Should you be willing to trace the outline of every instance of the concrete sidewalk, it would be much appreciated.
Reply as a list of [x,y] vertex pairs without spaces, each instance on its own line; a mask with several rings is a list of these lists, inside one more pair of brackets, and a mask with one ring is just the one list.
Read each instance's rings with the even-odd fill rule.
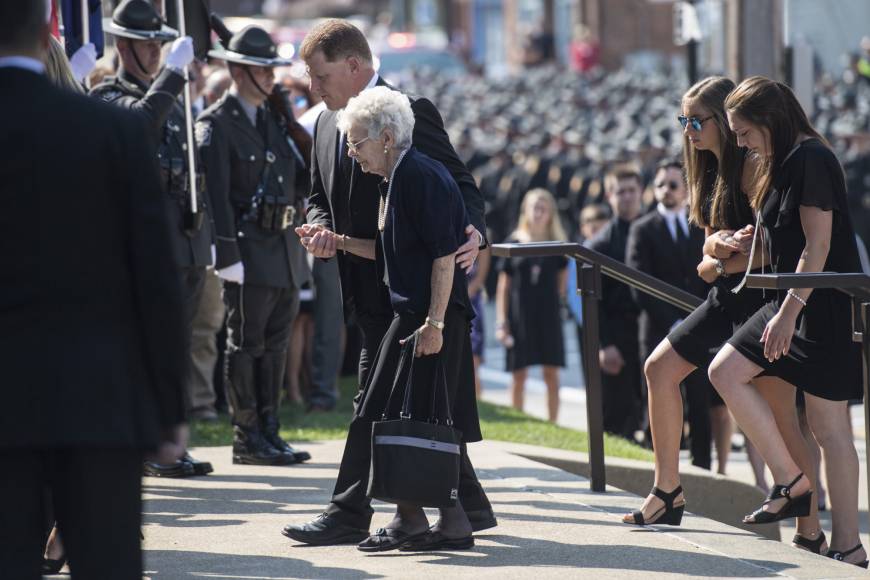
[[[175,480],[145,479],[145,543],[147,576],[155,579],[200,578],[293,579],[444,578],[636,578],[864,578],[863,570],[791,548],[735,528],[687,513],[682,527],[641,528],[620,523],[619,515],[639,504],[636,496],[613,489],[604,494],[592,493],[585,479],[514,455],[505,444],[474,443],[469,450],[501,524],[477,535],[477,546],[469,551],[416,554],[393,552],[367,556],[351,546],[325,547],[302,547],[279,534],[286,523],[306,521],[321,512],[331,492],[344,442],[305,443],[315,458],[307,466],[281,467],[233,466],[228,447],[195,449],[194,456],[214,462],[216,472],[206,477]],[[386,523],[391,518],[392,506],[378,503],[372,530]]]

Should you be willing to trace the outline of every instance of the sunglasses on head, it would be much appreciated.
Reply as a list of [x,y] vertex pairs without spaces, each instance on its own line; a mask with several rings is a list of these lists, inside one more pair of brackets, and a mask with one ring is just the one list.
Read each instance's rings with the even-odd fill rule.
[[667,181],[669,182],[662,181],[658,181],[654,183],[655,188],[661,188],[667,186],[669,189],[674,190],[678,189],[680,185],[678,181]]
[[696,131],[700,132],[702,129],[702,124],[709,119],[713,118],[713,115],[700,119],[696,117],[687,117],[682,115],[677,117],[678,120],[682,128],[685,129],[690,123],[692,128]]

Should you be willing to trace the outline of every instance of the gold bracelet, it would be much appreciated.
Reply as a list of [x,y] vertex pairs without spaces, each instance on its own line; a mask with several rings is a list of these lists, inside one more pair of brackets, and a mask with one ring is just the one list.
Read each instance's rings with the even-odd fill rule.
[[445,322],[436,320],[430,317],[426,317],[425,323],[434,328],[442,331],[445,327]]

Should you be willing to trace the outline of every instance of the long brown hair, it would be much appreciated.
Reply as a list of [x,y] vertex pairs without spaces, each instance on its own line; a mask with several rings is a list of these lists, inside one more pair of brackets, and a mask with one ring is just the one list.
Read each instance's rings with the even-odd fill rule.
[[827,142],[813,127],[791,89],[785,84],[760,76],[753,76],[743,81],[726,99],[725,106],[727,113],[737,115],[750,124],[767,130],[770,136],[770,153],[757,161],[754,190],[750,195],[750,203],[755,210],[759,210],[771,188],[775,170],[781,166],[799,138],[803,134],[817,139],[829,147]]
[[[690,220],[698,226],[718,229],[738,227],[738,224],[729,223],[728,210],[729,206],[735,207],[741,192],[742,153],[737,145],[735,135],[730,131],[725,113],[725,99],[735,86],[734,82],[727,78],[719,76],[710,76],[696,83],[683,95],[682,104],[684,108],[691,103],[697,103],[707,110],[719,133],[720,150],[718,158],[712,151],[699,150],[692,146],[685,131],[683,137],[683,148],[684,164],[690,199]],[[708,206],[710,210],[708,219],[705,210]]]

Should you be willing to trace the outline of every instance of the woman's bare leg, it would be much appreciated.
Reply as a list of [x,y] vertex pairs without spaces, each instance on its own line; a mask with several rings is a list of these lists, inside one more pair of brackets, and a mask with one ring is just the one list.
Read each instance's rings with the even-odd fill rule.
[[[681,357],[673,348],[670,342],[665,338],[648,358],[644,366],[648,389],[648,402],[650,425],[655,456],[655,486],[666,492],[670,492],[680,485],[679,468],[679,451],[680,439],[683,423],[683,405],[679,385],[696,367]],[[641,508],[645,519],[651,519],[664,505],[662,500],[653,495],[648,495]],[[633,517],[629,513],[622,519],[627,523],[634,523]],[[675,499],[675,505],[680,505],[684,500],[682,494]]]
[[731,439],[733,432],[733,420],[729,411],[726,405],[717,405],[710,408],[712,433],[717,456],[717,474],[726,475],[726,468],[731,449]]
[[544,381],[547,388],[547,397],[548,417],[550,422],[555,423],[557,420],[560,404],[559,393],[559,367],[551,366],[543,366],[542,368]]
[[522,411],[524,407],[524,387],[527,375],[527,368],[514,370],[512,374],[511,396],[512,402],[512,406],[516,409]]

